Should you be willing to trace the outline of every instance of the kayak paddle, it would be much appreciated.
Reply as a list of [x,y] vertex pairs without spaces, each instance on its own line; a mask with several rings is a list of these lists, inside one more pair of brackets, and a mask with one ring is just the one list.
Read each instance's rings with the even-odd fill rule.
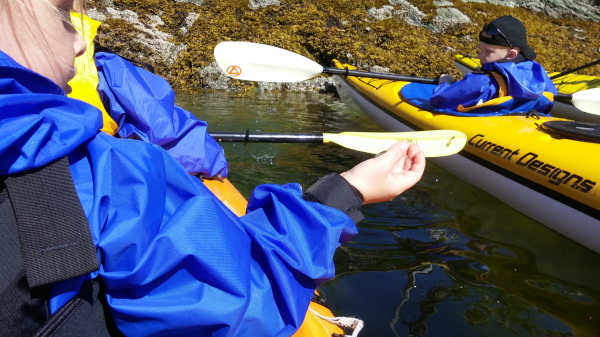
[[309,79],[322,73],[393,80],[432,84],[438,84],[440,80],[419,77],[380,73],[376,73],[328,67],[324,67],[313,61],[303,56],[284,49],[268,45],[248,42],[226,41],[218,44],[214,50],[214,56],[221,70],[229,76],[236,79],[251,81],[270,82],[296,82]]
[[372,133],[366,132],[320,133],[299,134],[285,133],[252,133],[246,132],[233,133],[229,132],[208,132],[218,142],[241,142],[245,144],[249,142],[284,143],[334,143],[353,150],[369,153],[376,154],[386,151],[395,143],[401,141],[408,141],[418,145],[420,150],[424,152],[426,157],[435,157],[451,155],[457,153],[465,146],[467,139],[466,135],[460,131],[448,130],[443,130],[408,132],[376,132]]
[[600,64],[600,59],[597,60],[575,68],[565,71],[555,75],[551,76],[550,79],[555,79],[580,70],[586,68],[599,64]]
[[[227,41],[219,43],[215,48],[214,55],[217,63],[223,72],[232,78],[249,81],[272,82],[296,82],[306,80],[323,73],[328,74],[389,80],[431,84],[438,84],[445,81],[445,76],[435,79],[382,73],[378,73],[328,67],[324,67],[305,57],[287,50],[272,46],[248,42]],[[600,88],[594,88],[572,94],[557,94],[556,99],[570,100],[576,108],[586,113],[600,115]]]

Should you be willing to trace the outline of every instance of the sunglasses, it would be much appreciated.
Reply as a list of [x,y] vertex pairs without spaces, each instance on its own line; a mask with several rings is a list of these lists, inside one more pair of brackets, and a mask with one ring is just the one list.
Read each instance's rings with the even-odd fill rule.
[[481,32],[486,33],[493,36],[499,36],[503,38],[512,50],[513,46],[507,38],[496,26],[489,24],[485,24]]

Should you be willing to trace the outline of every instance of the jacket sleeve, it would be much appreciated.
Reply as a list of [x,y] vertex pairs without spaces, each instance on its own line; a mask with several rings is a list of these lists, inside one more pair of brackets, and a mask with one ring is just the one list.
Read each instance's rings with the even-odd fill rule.
[[175,105],[174,100],[175,96],[173,90],[165,80],[127,61],[115,54],[100,52],[96,54],[96,64],[98,69],[99,83],[98,89],[108,112],[119,126],[118,135],[123,138],[138,138],[147,142],[161,146],[179,162],[191,174],[201,174],[206,177],[212,177],[219,174],[223,177],[227,177],[227,163],[222,148],[207,132],[207,123],[199,120],[189,112]]
[[451,84],[443,83],[437,86],[434,90],[433,94],[430,99],[430,105],[435,108],[440,109],[456,109],[460,104],[467,108],[478,104],[478,102],[485,102],[497,96],[498,88],[495,80],[489,76],[482,74],[474,74],[466,74],[464,78]]
[[308,189],[306,191],[303,196],[304,200],[316,202],[323,204],[343,212],[351,218],[356,224],[365,218],[359,209],[362,205],[363,199],[359,191],[355,188],[343,177],[336,173],[332,173],[323,177]]
[[[71,168],[77,190],[88,218],[101,263],[100,276],[106,287],[107,301],[116,324],[124,334],[134,336],[164,335],[175,336],[261,336],[290,335],[299,327],[305,316],[313,291],[318,285],[334,276],[333,254],[339,245],[357,233],[354,221],[342,212],[319,203],[304,200],[299,184],[257,186],[249,201],[247,215],[237,218],[196,178],[187,174],[169,154],[154,146],[133,140],[117,139],[100,133],[81,153],[72,153]],[[60,283],[54,290],[53,294],[66,294],[70,289],[60,289]]]

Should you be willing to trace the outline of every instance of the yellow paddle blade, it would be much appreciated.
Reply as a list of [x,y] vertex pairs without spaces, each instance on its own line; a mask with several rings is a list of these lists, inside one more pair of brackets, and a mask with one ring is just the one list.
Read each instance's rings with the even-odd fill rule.
[[337,134],[323,133],[323,143],[331,142],[353,150],[375,154],[388,150],[395,143],[401,141],[407,141],[418,145],[420,150],[423,151],[426,157],[435,157],[451,155],[456,153],[463,149],[466,143],[467,139],[466,135],[460,131],[450,130],[436,130],[432,131],[402,132],[381,132],[375,133],[353,132],[335,133]]

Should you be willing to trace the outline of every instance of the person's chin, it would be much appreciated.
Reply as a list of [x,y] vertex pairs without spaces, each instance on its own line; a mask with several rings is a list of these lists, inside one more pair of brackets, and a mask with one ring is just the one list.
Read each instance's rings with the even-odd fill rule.
[[68,84],[66,84],[63,89],[67,95],[71,93],[72,91],[72,89],[70,85]]

